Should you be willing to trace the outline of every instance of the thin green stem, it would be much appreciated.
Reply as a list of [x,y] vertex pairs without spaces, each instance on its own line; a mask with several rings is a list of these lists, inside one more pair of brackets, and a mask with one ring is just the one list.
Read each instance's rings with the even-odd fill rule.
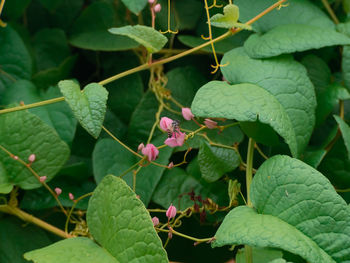
[[[174,234],[182,237],[199,243],[211,241],[214,238],[207,238],[201,239],[186,235],[176,231],[176,230],[173,229],[172,232]],[[156,228],[156,230],[161,232],[165,232],[169,233],[171,231],[169,230],[158,228]]]
[[252,206],[250,195],[250,188],[252,180],[253,170],[253,161],[254,149],[255,141],[251,138],[249,138],[248,148],[247,157],[246,177],[246,181],[247,199],[247,204],[249,207],[253,207]]
[[164,105],[163,103],[160,103],[158,110],[155,116],[156,119],[153,125],[147,141],[147,144],[149,144],[152,138],[156,127],[159,122],[161,112],[163,111]]

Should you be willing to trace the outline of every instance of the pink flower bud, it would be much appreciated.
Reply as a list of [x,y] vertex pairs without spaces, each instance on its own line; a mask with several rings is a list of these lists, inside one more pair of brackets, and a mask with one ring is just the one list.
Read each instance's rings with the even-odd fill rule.
[[210,119],[205,119],[204,123],[208,129],[212,129],[216,128],[217,124],[218,123]]
[[176,207],[171,204],[167,210],[166,213],[166,215],[170,221],[171,218],[174,218],[176,215],[176,211],[177,213]]
[[62,189],[57,187],[53,190],[56,192],[57,196],[58,196],[62,193]]
[[41,176],[39,179],[40,182],[42,183],[46,181],[47,177],[48,176]]
[[161,3],[160,5],[159,3],[154,6],[154,11],[155,13],[159,13],[161,10]]
[[185,133],[179,132],[174,132],[171,138],[167,138],[164,143],[169,146],[172,147],[182,146],[184,142],[186,135]]
[[69,199],[73,201],[74,201],[74,195],[71,193],[69,193]]
[[154,0],[148,0],[148,3],[151,5],[156,1]]
[[173,228],[170,226],[168,226],[169,231],[168,234],[168,238],[171,239],[172,239],[173,235]]
[[153,217],[152,220],[154,226],[157,226],[159,223],[159,219],[157,217]]
[[18,160],[19,158],[19,157],[15,155],[12,157],[14,160]]
[[146,156],[147,156],[149,161],[155,161],[159,154],[159,150],[152,144],[147,144],[142,150],[142,154]]
[[190,108],[182,108],[182,114],[184,119],[187,120],[191,120],[194,116],[192,113]]
[[138,150],[139,151],[140,151],[145,147],[143,143],[141,143],[140,145],[139,143]]
[[172,169],[174,167],[174,163],[172,162],[170,162],[168,166],[168,169]]
[[167,117],[162,117],[160,121],[160,128],[164,131],[168,131],[170,130],[172,126],[173,120]]
[[31,164],[32,163],[35,161],[36,157],[36,155],[35,154],[31,154],[28,158],[28,160]]

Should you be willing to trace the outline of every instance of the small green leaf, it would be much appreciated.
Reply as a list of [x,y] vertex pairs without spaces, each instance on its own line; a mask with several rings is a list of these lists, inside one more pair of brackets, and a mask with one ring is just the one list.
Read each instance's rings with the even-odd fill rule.
[[146,5],[148,1],[146,0],[122,0],[122,1],[130,11],[131,11],[136,15],[138,15],[140,12]]
[[108,94],[107,90],[104,87],[97,83],[91,83],[84,87],[84,89],[81,93],[80,89],[79,84],[71,80],[59,81],[58,85],[67,102],[71,108],[75,116],[83,127],[95,138],[99,138],[98,137],[101,131],[103,122],[105,117]]
[[63,240],[46,247],[28,252],[24,254],[24,259],[31,260],[36,263],[59,263],[63,262],[68,263],[119,263],[119,261],[115,258],[103,248],[98,245],[88,238],[84,237],[77,237]]
[[239,7],[233,4],[229,4],[224,7],[223,12],[225,14],[217,14],[210,18],[211,25],[217,27],[226,28],[230,29],[231,28],[240,28],[248,30],[252,30],[252,27],[249,25],[238,23],[239,15]]
[[128,25],[123,27],[117,28],[110,28],[108,31],[113,34],[126,36],[134,40],[145,47],[150,53],[154,53],[162,49],[163,47],[167,42],[168,41],[166,37],[162,34],[154,29],[150,27],[139,25],[132,26]]
[[233,170],[239,166],[240,160],[239,156],[235,150],[218,147],[208,145],[208,143],[202,141],[200,147],[198,155],[198,161],[200,166],[200,170],[204,179],[209,182],[214,182],[221,178],[224,174]]
[[250,84],[246,84],[230,85],[225,82],[215,81],[211,81],[202,87],[197,93],[191,106],[193,114],[200,117],[208,117],[234,119],[241,121],[247,121],[254,122],[259,119],[261,123],[269,124],[273,129],[283,137],[289,146],[293,156],[298,156],[298,148],[296,135],[291,121],[284,107],[271,93],[256,85]]
[[98,186],[90,200],[87,215],[87,221],[89,229],[94,239],[121,263],[138,262],[147,262],[151,263],[156,262],[168,262],[166,253],[152,223],[150,215],[143,204],[141,200],[137,198],[135,194],[126,184],[123,180],[112,175],[107,175]]
[[250,57],[255,58],[265,58],[277,56],[282,54],[286,54],[331,46],[340,45],[346,45],[350,44],[350,39],[344,35],[339,33],[332,29],[316,27],[317,26],[294,24],[289,24],[287,25],[281,25],[274,28],[262,35],[256,34],[250,36],[244,45],[245,50]]
[[115,10],[113,5],[104,1],[98,1],[89,5],[76,20],[73,25],[71,31],[71,36],[69,42],[75,47],[91,50],[110,51],[115,51],[131,49],[137,47],[139,44],[128,37],[112,35],[107,30],[112,27],[117,25],[116,18],[118,17],[114,10]]
[[[51,180],[54,176],[61,168],[67,160],[69,156],[69,147],[59,137],[55,130],[46,124],[37,116],[26,111],[18,111],[16,112],[0,115],[0,144],[6,149],[26,162],[27,162],[29,155],[34,153],[36,156],[36,160],[31,166],[34,171],[40,176],[47,176],[47,181]],[[17,185],[24,189],[33,189],[43,186],[36,177],[22,164],[15,160],[0,149],[0,159],[7,172],[8,182],[14,185]]]
[[0,57],[0,94],[10,85],[18,79],[30,79],[32,71],[32,65],[31,58],[22,40],[15,30],[11,28],[8,24],[5,28],[0,27],[0,53],[2,54]]
[[246,244],[261,247],[276,247],[301,256],[310,263],[347,262],[350,258],[350,252],[348,246],[343,246],[350,243],[350,215],[345,201],[336,193],[334,188],[323,175],[301,161],[285,156],[275,156],[264,162],[255,175],[251,187],[251,200],[257,211],[247,207],[239,207],[231,211],[226,217],[215,236],[216,240],[213,245],[220,246],[227,244]]
[[281,104],[287,114],[289,119],[292,124],[292,131],[296,139],[298,151],[298,156],[302,153],[308,143],[312,133],[315,121],[316,98],[314,88],[307,75],[305,68],[299,63],[295,61],[289,56],[260,60],[250,58],[246,53],[243,48],[236,48],[225,54],[220,64],[229,64],[221,68],[223,75],[228,82],[233,84],[246,83],[256,84],[267,91],[271,95]]
[[348,158],[350,161],[350,128],[348,124],[342,119],[338,116],[334,115],[334,117],[338,124],[346,147],[348,152]]

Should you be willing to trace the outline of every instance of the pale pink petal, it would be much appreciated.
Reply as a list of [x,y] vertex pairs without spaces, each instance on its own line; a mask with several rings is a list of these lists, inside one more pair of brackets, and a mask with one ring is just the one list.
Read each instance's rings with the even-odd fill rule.
[[155,161],[159,154],[159,150],[152,144],[147,144],[142,150],[142,154],[146,156],[147,156],[149,161]]
[[39,181],[43,183],[43,181],[44,183],[47,178],[47,176],[41,176],[39,179]]
[[205,119],[204,123],[208,129],[212,129],[216,128],[217,124],[218,123],[210,119]]
[[159,3],[155,5],[154,8],[154,12],[157,13],[161,11],[161,3],[160,5]]
[[194,116],[192,113],[190,108],[182,108],[182,114],[184,119],[187,120],[191,120]]
[[62,192],[62,189],[57,187],[54,189],[58,197]]
[[164,143],[169,146],[171,147],[175,147],[179,145],[178,144],[175,138],[176,137],[170,137],[172,138],[167,138]]
[[154,226],[157,226],[159,223],[159,219],[157,217],[153,217],[152,220]]
[[145,147],[143,143],[141,143],[140,145],[139,143],[138,150],[139,151],[140,151]]
[[35,161],[36,157],[36,155],[35,154],[31,154],[28,158],[28,160],[31,164],[32,163]]
[[168,217],[169,221],[170,219],[175,217],[177,212],[176,207],[171,204],[167,210],[166,212],[166,216]]
[[172,124],[173,120],[167,117],[162,117],[160,121],[160,128],[165,131],[169,131],[167,130],[171,129]]

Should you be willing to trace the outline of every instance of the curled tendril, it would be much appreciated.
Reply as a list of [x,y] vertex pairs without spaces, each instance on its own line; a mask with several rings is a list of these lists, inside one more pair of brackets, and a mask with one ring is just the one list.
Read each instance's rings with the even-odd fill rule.
[[211,37],[210,36],[208,37],[203,36],[205,35],[201,35],[201,38],[204,40],[211,40]]
[[218,0],[214,0],[213,4],[207,8],[210,9],[214,7],[219,8],[223,7],[223,5],[219,5],[215,2]]
[[174,31],[169,28],[165,31],[160,31],[162,30],[158,31],[163,34],[170,33],[174,34],[178,34],[179,31],[178,30]]
[[224,67],[228,65],[230,63],[228,62],[224,64],[220,64],[218,63],[215,65],[211,65],[212,69],[213,67],[214,69],[211,73],[211,74],[215,74],[218,70],[220,67]]
[[277,8],[277,10],[280,10],[281,8],[289,6],[289,3],[285,3],[287,4],[280,4]]

